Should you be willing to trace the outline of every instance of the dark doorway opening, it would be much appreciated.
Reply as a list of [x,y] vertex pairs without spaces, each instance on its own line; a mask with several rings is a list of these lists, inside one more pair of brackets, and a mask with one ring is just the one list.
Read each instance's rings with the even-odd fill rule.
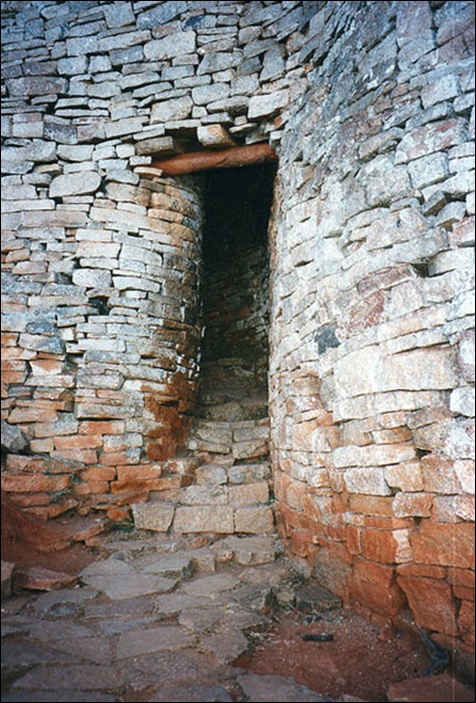
[[268,284],[269,280],[268,224],[272,204],[275,164],[237,169],[226,169],[209,173],[205,176],[204,193],[205,220],[203,242],[202,319],[205,331],[202,342],[200,391],[199,404],[202,410],[207,406],[242,400],[246,398],[267,400],[268,344],[269,318]]

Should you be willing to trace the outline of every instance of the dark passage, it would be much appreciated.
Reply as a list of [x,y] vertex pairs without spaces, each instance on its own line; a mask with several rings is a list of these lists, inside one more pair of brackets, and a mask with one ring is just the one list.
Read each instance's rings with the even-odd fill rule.
[[236,169],[227,169],[207,174],[205,184],[205,223],[203,247],[203,311],[202,318],[205,330],[202,348],[200,399],[202,405],[222,403],[250,396],[266,396],[268,360],[268,282],[269,276],[267,231],[273,192],[275,165]]

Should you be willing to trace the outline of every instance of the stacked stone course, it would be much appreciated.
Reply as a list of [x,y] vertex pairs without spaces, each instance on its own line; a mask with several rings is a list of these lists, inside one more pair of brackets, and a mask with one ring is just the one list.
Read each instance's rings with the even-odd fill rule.
[[2,413],[10,440],[3,485],[17,503],[47,518],[68,510],[103,510],[113,520],[127,517],[130,504],[147,501],[150,491],[186,489],[182,474],[170,463],[187,441],[195,407],[201,343],[200,296],[204,177],[166,177],[151,166],[154,159],[193,151],[268,142],[279,156],[270,234],[270,369],[271,462],[280,534],[291,551],[307,563],[323,584],[383,621],[410,607],[416,623],[467,649],[474,645],[474,66],[474,2],[57,2],[43,1],[2,3],[3,32],[2,139],[3,258]]

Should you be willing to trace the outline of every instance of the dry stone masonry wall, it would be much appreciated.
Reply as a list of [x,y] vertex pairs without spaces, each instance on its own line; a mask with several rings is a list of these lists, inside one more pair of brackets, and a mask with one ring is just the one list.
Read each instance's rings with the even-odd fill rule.
[[265,142],[274,148],[279,158],[269,239],[269,399],[273,479],[280,533],[288,548],[328,587],[383,622],[410,608],[417,625],[439,633],[443,642],[471,649],[474,639],[474,3],[465,1],[353,2],[87,2],[2,2],[3,50],[2,115],[3,286],[2,415],[7,452],[3,486],[19,504],[48,518],[67,510],[103,510],[112,520],[126,517],[129,504],[146,501],[150,491],[175,489],[194,467],[173,460],[186,442],[195,406],[202,346],[201,294],[205,175],[166,177],[151,163],[175,154]]

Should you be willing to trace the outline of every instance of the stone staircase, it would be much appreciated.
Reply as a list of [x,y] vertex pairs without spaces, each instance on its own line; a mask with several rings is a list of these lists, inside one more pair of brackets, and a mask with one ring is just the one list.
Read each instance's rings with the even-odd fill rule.
[[242,534],[247,535],[268,535],[274,532],[274,514],[271,506],[273,499],[269,458],[269,424],[266,395],[255,390],[246,371],[233,360],[219,360],[206,369],[206,381],[184,456],[167,461],[167,470],[171,480],[164,482],[164,490],[151,492],[148,503],[132,505],[135,528],[184,534],[203,533],[218,535]]

